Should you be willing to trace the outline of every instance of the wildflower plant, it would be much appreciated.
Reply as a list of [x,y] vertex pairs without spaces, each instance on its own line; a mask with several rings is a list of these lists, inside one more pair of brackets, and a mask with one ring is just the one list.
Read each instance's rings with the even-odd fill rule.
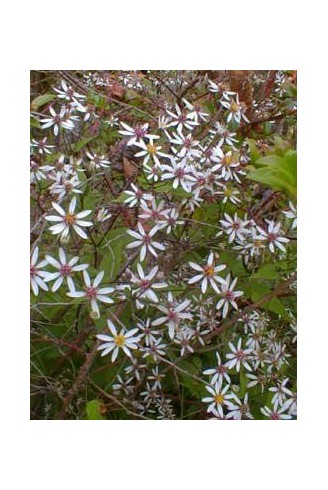
[[296,129],[295,71],[241,71],[240,87],[250,86],[250,99],[227,72],[177,71],[62,71],[32,72],[30,185],[31,191],[31,397],[31,418],[109,419],[292,420],[297,416],[296,353],[297,345],[296,322]]

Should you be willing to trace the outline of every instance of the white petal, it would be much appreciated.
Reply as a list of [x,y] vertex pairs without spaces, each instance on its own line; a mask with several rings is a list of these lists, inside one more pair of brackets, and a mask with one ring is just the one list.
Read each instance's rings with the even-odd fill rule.
[[91,285],[91,280],[89,275],[87,271],[85,270],[84,269],[83,274],[84,281],[87,287],[90,287]]
[[65,212],[56,202],[52,202],[52,205],[55,210],[62,216],[64,217],[65,216]]
[[104,271],[100,271],[97,275],[93,282],[93,287],[96,288],[97,288],[97,287],[100,283],[104,275]]
[[75,231],[81,238],[88,239],[88,237],[86,233],[81,229],[83,228],[81,228],[75,224],[73,224],[73,228]]

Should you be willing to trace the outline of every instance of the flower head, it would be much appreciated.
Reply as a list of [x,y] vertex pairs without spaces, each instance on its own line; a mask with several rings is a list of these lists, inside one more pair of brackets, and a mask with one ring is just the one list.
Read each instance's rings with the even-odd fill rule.
[[140,252],[140,259],[141,263],[145,258],[148,250],[153,256],[157,258],[157,253],[155,250],[155,248],[159,250],[165,250],[165,246],[157,241],[153,241],[152,237],[153,237],[158,230],[158,226],[154,226],[149,232],[146,232],[140,222],[138,222],[137,227],[138,227],[139,233],[133,230],[128,230],[127,233],[137,240],[126,245],[128,249],[133,248],[141,247]]
[[49,228],[52,232],[52,234],[61,234],[63,238],[68,236],[72,227],[81,238],[87,239],[88,238],[86,234],[81,227],[87,227],[92,226],[92,222],[85,221],[81,219],[88,215],[93,211],[87,210],[75,214],[76,201],[76,197],[74,196],[71,201],[67,212],[60,206],[57,203],[53,202],[52,205],[59,215],[60,216],[50,215],[45,217],[46,220],[53,222],[57,222],[57,224],[52,226]]
[[38,264],[37,265],[39,249],[36,246],[32,254],[30,265],[30,277],[31,285],[33,293],[37,296],[39,292],[39,287],[44,290],[48,292],[48,287],[43,278],[47,277],[47,272],[39,269],[47,265],[47,261],[45,259]]
[[207,262],[205,266],[201,266],[193,262],[189,262],[189,264],[192,268],[198,272],[198,274],[190,279],[189,278],[188,284],[193,284],[201,280],[201,289],[204,295],[207,289],[209,283],[216,293],[220,293],[217,283],[225,284],[225,280],[216,274],[225,269],[227,265],[221,265],[215,266],[214,261],[214,255],[212,251],[208,256]]
[[105,342],[99,346],[97,350],[102,350],[101,356],[104,356],[111,352],[112,352],[111,360],[113,363],[116,359],[120,350],[121,350],[129,357],[131,357],[131,350],[138,349],[138,344],[140,339],[139,336],[135,337],[134,336],[138,331],[138,327],[128,331],[123,327],[119,333],[118,332],[114,324],[108,319],[107,321],[108,327],[112,335],[98,334],[97,336],[98,340]]
[[224,406],[233,407],[233,404],[229,401],[234,398],[234,394],[230,393],[227,393],[231,386],[228,384],[222,389],[222,381],[217,381],[214,386],[206,386],[207,391],[209,392],[211,396],[203,398],[202,401],[209,404],[208,409],[207,407],[207,412],[213,412],[215,409],[221,418],[224,416],[223,409]]
[[236,297],[237,298],[243,295],[243,291],[233,291],[237,281],[237,277],[231,281],[231,277],[229,273],[225,280],[222,284],[221,289],[221,293],[220,293],[222,297],[219,301],[216,306],[217,310],[223,308],[222,315],[224,319],[227,315],[230,304],[234,309],[238,310],[238,307],[235,301]]
[[74,129],[74,125],[73,118],[69,113],[63,105],[59,113],[56,113],[52,106],[49,109],[51,116],[40,120],[42,126],[42,130],[53,126],[54,135],[57,136],[59,132],[59,128],[63,128],[69,130]]
[[106,295],[112,293],[115,289],[111,287],[101,288],[98,287],[104,275],[104,271],[99,272],[95,278],[92,283],[89,275],[87,271],[83,269],[83,274],[85,285],[86,287],[84,291],[70,291],[67,295],[74,298],[81,298],[83,297],[89,300],[91,304],[92,313],[99,319],[100,313],[97,301],[104,303],[109,304],[113,303],[113,300]]
[[46,255],[46,261],[51,265],[58,271],[54,272],[49,272],[45,277],[46,282],[55,280],[55,281],[52,287],[53,292],[57,291],[64,282],[65,278],[70,291],[74,291],[75,287],[74,282],[72,278],[74,272],[84,270],[88,268],[88,264],[83,264],[75,265],[79,260],[78,256],[73,257],[70,261],[67,261],[65,251],[61,248],[59,248],[59,261],[49,255]]

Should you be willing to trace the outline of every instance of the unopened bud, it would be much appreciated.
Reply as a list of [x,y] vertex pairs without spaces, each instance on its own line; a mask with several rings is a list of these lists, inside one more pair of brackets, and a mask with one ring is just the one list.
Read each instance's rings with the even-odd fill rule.
[[65,236],[62,235],[60,238],[60,241],[61,245],[65,246],[66,245],[68,244],[70,240],[70,236],[69,235]]
[[90,318],[94,320],[100,318],[100,314],[97,311],[93,310],[90,313]]
[[98,211],[97,216],[97,221],[102,222],[103,222],[109,219],[112,215],[111,213],[107,213],[106,209],[104,208],[102,208]]

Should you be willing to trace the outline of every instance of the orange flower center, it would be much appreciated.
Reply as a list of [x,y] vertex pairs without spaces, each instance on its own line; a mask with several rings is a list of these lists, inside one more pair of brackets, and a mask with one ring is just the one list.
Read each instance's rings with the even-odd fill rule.
[[67,225],[71,225],[75,223],[76,219],[76,216],[72,214],[68,213],[67,213],[64,218],[65,222]]

